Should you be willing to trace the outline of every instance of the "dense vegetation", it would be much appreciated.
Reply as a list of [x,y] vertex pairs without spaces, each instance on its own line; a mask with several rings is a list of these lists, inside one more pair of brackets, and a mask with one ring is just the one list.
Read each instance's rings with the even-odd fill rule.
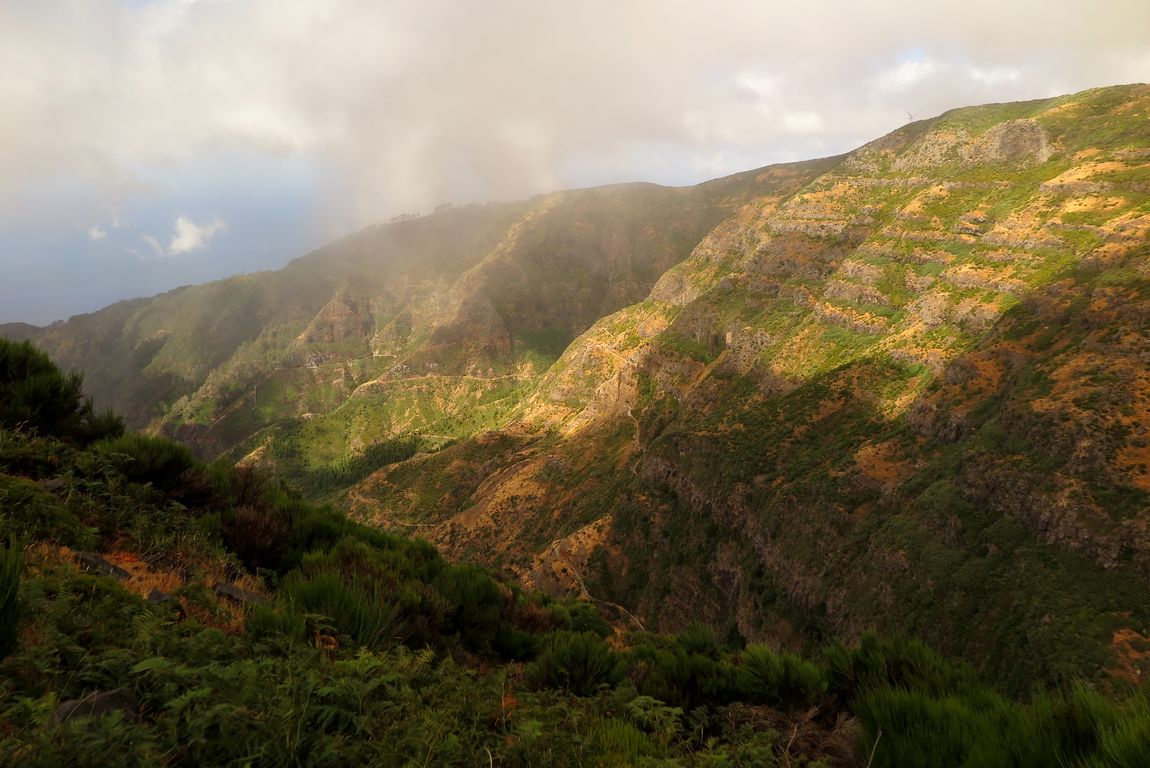
[[0,593],[0,764],[17,766],[388,765],[839,765],[1131,766],[1150,753],[1150,706],[1144,692],[1101,693],[1079,685],[1021,700],[1006,699],[965,667],[944,661],[917,642],[866,635],[856,649],[832,644],[811,661],[763,646],[728,647],[698,623],[676,635],[618,634],[586,603],[558,603],[507,584],[476,568],[448,563],[428,544],[387,535],[352,522],[333,508],[309,505],[258,473],[219,465],[205,466],[170,440],[109,430],[101,439],[71,426],[92,409],[77,393],[79,381],[43,364],[14,365],[35,351],[0,339],[0,388],[30,392],[24,379],[37,376],[36,393],[68,393],[50,420],[32,421],[39,395],[28,395],[19,417],[0,418]]

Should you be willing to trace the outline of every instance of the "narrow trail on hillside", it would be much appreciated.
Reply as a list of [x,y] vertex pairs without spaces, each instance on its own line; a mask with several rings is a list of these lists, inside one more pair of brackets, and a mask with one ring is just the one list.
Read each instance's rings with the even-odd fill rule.
[[[367,519],[370,515],[370,511],[379,507],[379,503],[364,495],[361,489],[353,485],[347,493],[347,500],[353,505],[352,510],[357,508],[364,511],[358,516]],[[393,525],[406,527],[413,530],[420,530],[435,529],[446,525],[448,521],[436,523],[420,523],[391,516],[384,517],[380,516],[379,521],[389,526]]]
[[553,540],[540,556],[541,560],[550,556],[568,568],[577,583],[580,598],[590,602],[606,606],[615,610],[626,617],[637,626],[640,631],[648,631],[641,620],[622,605],[592,595],[587,588],[583,577],[581,573],[564,550],[569,539],[590,528],[600,521],[595,521],[567,536]]
[[[332,413],[366,388],[374,388],[383,389],[392,384],[400,385],[421,382],[465,381],[488,382],[495,382],[507,380],[526,380],[519,374],[506,374],[494,376],[481,376],[470,374],[449,374],[427,373],[423,374],[391,379],[379,377],[355,385],[339,405],[327,412]],[[252,386],[214,418],[210,426],[214,427],[248,403],[255,400],[258,396],[261,379],[254,382]],[[275,373],[305,370],[317,371],[322,368],[337,367],[372,358],[354,358],[349,360],[326,363],[313,366],[307,365],[269,368],[263,378]]]
[[468,499],[471,503],[458,514],[466,514],[479,505],[480,501],[474,501],[477,497],[481,499],[487,495],[487,491],[493,486],[498,486],[506,480],[516,475],[520,466],[538,459],[537,452],[529,447],[526,451],[527,455],[511,464],[500,468],[483,480],[470,495]]
[[607,355],[614,358],[619,362],[625,364],[629,362],[629,358],[613,348],[602,342],[596,341],[587,344],[588,348],[595,349],[607,353]]
[[304,369],[315,370],[349,364],[366,360],[381,360],[389,357],[394,358],[394,356],[383,356],[370,355],[360,357],[337,360],[332,360],[320,363],[305,363],[301,365],[290,366],[275,366],[269,369],[271,372],[292,371]]

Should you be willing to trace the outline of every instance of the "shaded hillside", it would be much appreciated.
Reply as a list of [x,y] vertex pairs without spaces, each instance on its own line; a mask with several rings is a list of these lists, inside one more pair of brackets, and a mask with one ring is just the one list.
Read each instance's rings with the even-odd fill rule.
[[645,300],[603,318],[569,347],[503,430],[381,471],[347,494],[365,520],[426,535],[455,555],[509,568],[529,583],[621,604],[647,622],[673,628],[701,615],[744,636],[802,645],[829,632],[857,636],[866,626],[906,629],[974,662],[1012,687],[1097,673],[1136,679],[1145,674],[1150,640],[1150,515],[1146,425],[1150,266],[1150,87],[1129,85],[1043,101],[963,109],[908,126],[858,150],[794,195],[760,200],[719,225],[684,262],[663,275]]
[[[763,192],[791,193],[829,164],[818,161],[754,172],[679,190],[640,184],[558,193],[519,203],[449,209],[430,216],[368,229],[295,261],[282,270],[238,277],[120,304],[49,327],[30,335],[67,367],[83,370],[93,395],[121,411],[133,426],[152,425],[186,440],[206,457],[237,450],[237,457],[264,446],[254,459],[282,465],[287,473],[345,458],[380,440],[416,430],[453,436],[474,433],[469,413],[473,401],[512,403],[580,332],[602,316],[643,298],[664,271],[685,258],[704,235],[738,206]],[[313,426],[299,419],[327,415],[320,453],[297,458],[295,433]],[[244,442],[268,425],[277,425],[276,433]]]

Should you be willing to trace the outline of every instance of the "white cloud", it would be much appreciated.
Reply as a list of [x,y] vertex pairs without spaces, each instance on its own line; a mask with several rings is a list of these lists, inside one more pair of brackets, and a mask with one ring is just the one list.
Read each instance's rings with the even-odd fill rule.
[[824,122],[818,113],[807,111],[784,113],[782,121],[784,132],[791,134],[813,134],[821,132],[824,127]]
[[[517,197],[570,182],[564,174],[576,164],[620,172],[665,174],[680,181],[695,168],[713,168],[716,156],[737,161],[807,153],[815,135],[828,151],[844,151],[860,136],[870,139],[903,123],[907,110],[924,117],[968,103],[1029,98],[1116,82],[1150,79],[1150,3],[1140,0],[1061,3],[1053,14],[1048,0],[965,0],[960,4],[900,0],[787,4],[770,0],[719,0],[718,7],[685,0],[648,0],[541,3],[531,0],[327,0],[247,0],[240,2],[93,0],[0,1],[0,71],[21,75],[0,78],[0,211],[32,183],[64,177],[95,186],[103,197],[95,208],[112,209],[126,196],[149,194],[137,177],[140,169],[193,164],[224,150],[303,155],[323,169],[333,210],[348,211],[346,225],[371,223],[401,211],[428,210],[440,202]],[[658,168],[636,168],[627,161],[654,144],[667,149]]]
[[154,257],[157,258],[163,258],[166,254],[164,249],[160,242],[152,235],[144,234],[140,237],[150,248]]
[[932,77],[940,72],[943,68],[940,64],[932,59],[927,58],[916,60],[907,60],[895,67],[881,71],[875,78],[875,82],[879,89],[891,91],[906,89]]
[[970,69],[970,76],[974,79],[986,85],[993,86],[1008,83],[1016,82],[1020,77],[1022,73],[1019,69],[1007,67],[993,67],[984,69],[976,68]]
[[96,241],[105,239],[107,235],[106,231],[97,225],[91,227],[88,231],[88,235],[91,240]]
[[173,235],[168,250],[168,255],[177,255],[203,249],[216,234],[226,228],[226,223],[218,216],[203,224],[197,224],[186,216],[179,216],[175,222]]
[[782,79],[777,75],[759,72],[739,72],[732,78],[736,86],[746,90],[760,98],[773,97],[778,93],[782,84]]

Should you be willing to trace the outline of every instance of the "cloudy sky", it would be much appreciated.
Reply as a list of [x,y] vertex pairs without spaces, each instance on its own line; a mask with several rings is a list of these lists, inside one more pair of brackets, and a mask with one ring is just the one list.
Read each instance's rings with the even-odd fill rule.
[[1150,81],[1150,3],[1145,0],[804,0],[484,0],[0,0],[0,321],[47,322],[118,300],[239,272],[276,267],[342,234],[400,213],[427,212],[439,204],[515,198],[560,188],[633,180],[683,185],[760,165],[843,152],[918,117],[969,104],[1043,97],[1100,85]]

